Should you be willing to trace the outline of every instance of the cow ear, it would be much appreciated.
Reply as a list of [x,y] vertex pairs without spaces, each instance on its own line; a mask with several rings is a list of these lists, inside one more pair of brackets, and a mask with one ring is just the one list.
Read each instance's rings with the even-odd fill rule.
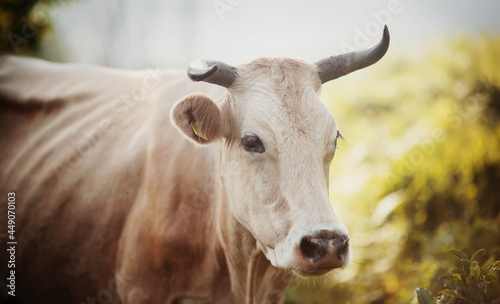
[[198,93],[188,95],[176,102],[176,103],[171,110],[170,117],[172,123],[185,135],[190,139],[197,143],[202,144],[208,143],[216,139],[221,137],[221,111],[214,101],[207,96]]

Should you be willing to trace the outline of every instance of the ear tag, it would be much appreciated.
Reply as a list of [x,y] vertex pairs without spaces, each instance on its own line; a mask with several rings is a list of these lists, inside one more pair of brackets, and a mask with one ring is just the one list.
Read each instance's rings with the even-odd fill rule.
[[194,133],[199,137],[207,141],[208,141],[208,139],[205,133],[199,129],[198,130],[197,122],[195,121],[190,121],[190,126],[191,126]]

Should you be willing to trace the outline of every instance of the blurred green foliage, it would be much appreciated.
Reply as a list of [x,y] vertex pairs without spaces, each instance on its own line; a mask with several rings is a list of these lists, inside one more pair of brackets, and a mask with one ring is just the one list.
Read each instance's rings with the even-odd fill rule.
[[353,265],[321,280],[295,280],[287,290],[287,303],[417,303],[416,288],[424,285],[434,294],[445,288],[446,280],[440,278],[455,264],[447,258],[446,250],[454,248],[462,250],[469,256],[482,247],[489,253],[488,263],[500,258],[500,58],[500,38],[463,38],[434,47],[424,52],[409,54],[389,54],[375,66],[338,80],[324,89],[323,97],[332,111],[347,141],[341,144],[331,169],[331,198],[338,217],[350,230],[353,252]]
[[34,53],[36,50],[44,34],[50,27],[50,20],[56,12],[55,7],[57,4],[66,0],[2,0],[0,3],[0,54],[5,53]]

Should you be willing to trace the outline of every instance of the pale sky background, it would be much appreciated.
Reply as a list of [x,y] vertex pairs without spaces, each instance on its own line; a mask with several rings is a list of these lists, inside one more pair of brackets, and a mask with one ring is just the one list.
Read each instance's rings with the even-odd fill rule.
[[56,50],[56,55],[45,52],[45,56],[52,60],[94,63],[124,68],[164,67],[185,68],[191,61],[204,58],[216,59],[235,65],[264,56],[278,57],[283,56],[302,58],[313,62],[325,57],[343,52],[346,47],[364,48],[379,40],[382,30],[382,23],[387,23],[391,33],[391,51],[398,52],[419,50],[430,44],[463,35],[473,37],[484,34],[500,35],[500,1],[444,0],[382,0],[360,1],[293,0],[285,1],[246,0],[140,0],[74,0],[60,6],[53,15],[53,34],[47,38],[44,44],[44,50]]

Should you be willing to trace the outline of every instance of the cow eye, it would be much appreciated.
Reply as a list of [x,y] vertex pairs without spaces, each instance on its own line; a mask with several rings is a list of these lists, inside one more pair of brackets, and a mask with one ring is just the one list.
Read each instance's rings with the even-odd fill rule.
[[335,151],[338,149],[337,144],[339,138],[343,140],[344,138],[342,134],[341,134],[339,130],[337,133],[337,135],[334,142],[334,148],[333,146],[334,153],[335,155]]
[[264,153],[265,149],[263,144],[259,137],[254,135],[243,136],[241,143],[244,149],[249,152],[256,153]]
[[335,149],[337,146],[337,142],[339,138],[342,140],[344,140],[344,138],[340,131],[338,129],[337,134],[335,141],[334,145],[335,143]]

